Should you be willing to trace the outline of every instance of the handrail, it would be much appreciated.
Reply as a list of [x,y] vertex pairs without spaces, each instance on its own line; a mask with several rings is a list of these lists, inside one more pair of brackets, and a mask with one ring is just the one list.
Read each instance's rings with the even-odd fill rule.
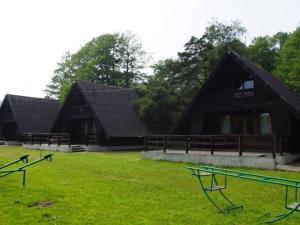
[[297,188],[300,188],[300,180],[296,180],[283,178],[270,176],[261,175],[250,173],[231,170],[214,167],[208,166],[202,166],[198,167],[185,167],[193,171],[193,175],[200,175],[194,173],[195,171],[200,172],[198,171],[207,172],[228,176],[258,181],[268,183],[286,186]]
[[[29,163],[28,162],[22,166],[14,169],[6,170],[0,170],[0,178],[6,177],[7,176],[13,173],[18,172],[23,172],[23,186],[25,186],[26,178],[26,172],[25,168],[37,163],[42,162],[40,161],[46,160],[50,162],[52,161],[52,158],[53,154],[49,154],[43,157],[41,157],[41,158]],[[21,156],[20,160],[22,158]]]
[[202,134],[198,135],[173,135],[168,134],[164,135],[152,135],[146,136],[144,141],[145,147],[145,151],[152,150],[163,149],[165,153],[167,149],[179,150],[180,149],[185,149],[186,153],[193,150],[209,150],[213,156],[215,151],[224,150],[232,151],[237,152],[241,157],[243,154],[243,152],[251,150],[255,151],[259,151],[270,152],[275,159],[277,151],[282,155],[284,150],[286,146],[282,140],[289,140],[290,140],[290,136],[286,139],[286,136],[278,136],[270,134],[226,134],[210,134],[206,135]]
[[[266,183],[284,186],[285,188],[285,202],[284,207],[286,208],[286,212],[280,214],[268,219],[264,219],[264,218],[270,217],[272,213],[268,213],[258,217],[258,221],[262,221],[262,218],[264,223],[272,223],[283,219],[289,216],[295,212],[300,210],[300,203],[298,200],[298,190],[300,187],[300,180],[296,180],[278,177],[268,176],[226,169],[209,166],[201,166],[197,167],[187,166],[186,168],[192,171],[192,175],[196,176],[199,182],[200,182],[201,188],[205,195],[212,204],[216,208],[222,213],[227,214],[233,209],[243,208],[242,206],[238,206],[232,203],[227,196],[223,193],[222,189],[226,189],[227,185],[227,177],[232,177],[262,182],[262,183]],[[225,199],[230,205],[230,209],[226,210],[218,204],[210,196],[210,192],[214,191],[218,191]],[[294,191],[294,197],[293,199],[294,203],[288,205],[289,198],[289,194],[288,189],[293,187]],[[216,177],[218,175],[224,176],[224,185],[220,185]],[[204,181],[204,177],[208,177],[211,181],[210,182],[210,186],[205,187],[203,181]]]
[[20,158],[9,163],[5,164],[1,166],[0,165],[0,169],[2,169],[14,164],[19,163],[17,162],[23,161],[24,163],[28,163],[28,159],[29,155],[24,155],[20,157],[18,157]]

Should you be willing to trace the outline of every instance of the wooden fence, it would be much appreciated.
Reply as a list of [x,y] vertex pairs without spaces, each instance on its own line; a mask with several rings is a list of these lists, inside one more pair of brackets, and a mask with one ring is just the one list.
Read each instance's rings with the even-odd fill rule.
[[62,145],[71,145],[70,138],[70,134],[66,133],[25,133],[27,134],[23,134],[23,140],[24,144],[40,144],[38,145],[44,144],[48,144],[49,146],[54,144],[59,146]]
[[190,151],[209,151],[212,156],[216,151],[233,152],[237,152],[241,157],[244,152],[267,152],[271,153],[274,158],[278,151],[282,156],[284,147],[287,141],[284,137],[280,136],[270,135],[152,135],[145,137],[145,151],[154,150],[163,150],[165,153],[168,150],[183,150],[187,153]]

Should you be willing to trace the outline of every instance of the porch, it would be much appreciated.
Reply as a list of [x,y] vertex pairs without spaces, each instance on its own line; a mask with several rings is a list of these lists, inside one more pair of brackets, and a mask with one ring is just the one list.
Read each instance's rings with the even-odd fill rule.
[[277,165],[283,165],[295,161],[300,158],[300,153],[296,154],[291,154],[288,150],[290,146],[293,146],[293,141],[292,137],[271,135],[155,135],[145,137],[145,141],[144,158],[162,160],[210,164],[224,166],[249,167],[267,169],[275,169]]
[[56,150],[66,152],[74,152],[85,151],[89,152],[102,151],[109,151],[132,150],[143,150],[143,137],[136,139],[135,137],[134,139],[126,138],[114,140],[115,139],[108,140],[101,135],[95,133],[91,133],[82,137],[83,142],[79,143],[72,143],[72,134],[66,133],[28,133],[23,135],[23,147],[31,149],[48,150]]

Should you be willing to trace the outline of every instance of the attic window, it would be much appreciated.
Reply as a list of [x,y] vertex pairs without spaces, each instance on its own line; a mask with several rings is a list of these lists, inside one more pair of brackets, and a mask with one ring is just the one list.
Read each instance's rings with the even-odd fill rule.
[[254,80],[248,80],[244,81],[244,82],[239,88],[239,90],[243,90],[254,89]]

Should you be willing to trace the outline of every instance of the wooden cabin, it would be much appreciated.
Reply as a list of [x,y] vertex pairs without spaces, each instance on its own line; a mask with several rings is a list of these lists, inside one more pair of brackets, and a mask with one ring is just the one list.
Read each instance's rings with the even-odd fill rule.
[[69,133],[71,138],[71,144],[84,144],[106,146],[128,146],[139,145],[143,143],[143,138],[146,134],[146,128],[143,122],[138,117],[135,112],[132,104],[137,96],[136,92],[132,89],[128,89],[103,85],[99,83],[83,81],[77,81],[72,86],[64,102],[57,118],[52,128],[52,132],[57,133]]
[[296,153],[300,153],[300,98],[282,83],[279,79],[233,51],[228,51],[219,62],[206,82],[195,95],[192,101],[176,124],[171,133],[178,135],[217,135],[225,137],[234,135],[243,137],[243,146],[248,148],[254,151],[258,149],[266,151],[268,140],[275,150],[283,152]]
[[57,100],[48,99],[31,97],[14,95],[7,94],[4,99],[1,105],[0,112],[0,136],[2,140],[9,141],[21,141],[23,134],[28,133],[46,133],[50,132],[50,130],[59,110],[60,106],[59,101]]

